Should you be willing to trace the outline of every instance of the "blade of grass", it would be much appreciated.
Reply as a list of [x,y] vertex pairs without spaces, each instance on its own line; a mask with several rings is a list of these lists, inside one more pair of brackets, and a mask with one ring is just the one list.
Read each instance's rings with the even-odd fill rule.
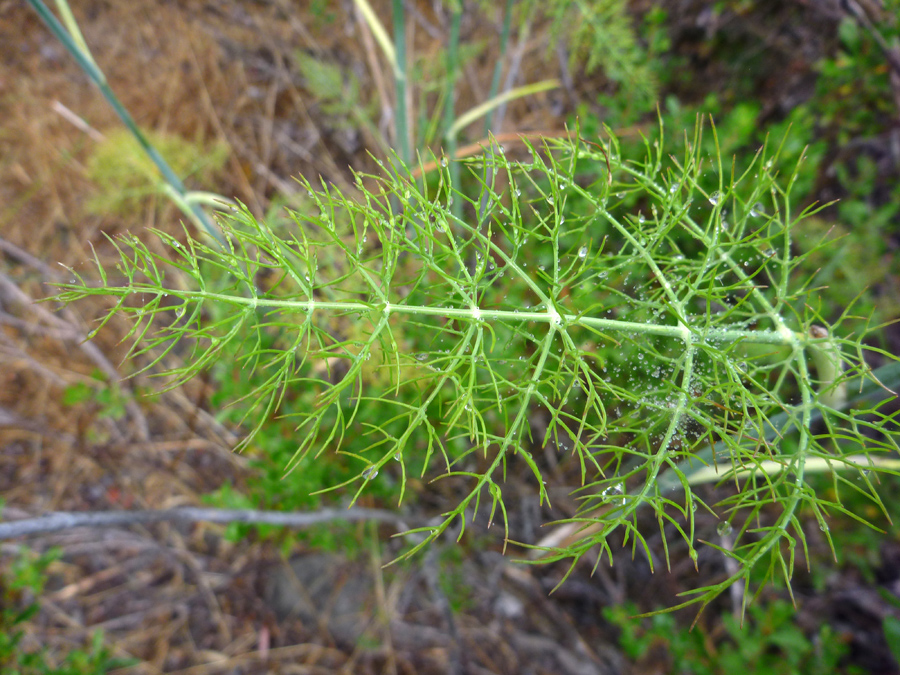
[[[73,36],[60,22],[42,0],[26,0],[53,34],[73,57],[92,82],[98,87],[104,97],[147,155],[156,166],[165,182],[179,195],[183,198],[187,195],[187,190],[181,180],[174,172],[152,144],[148,140],[125,107],[111,89],[103,73],[96,64],[79,31]],[[192,222],[200,224],[205,232],[223,245],[224,240],[209,215],[196,203],[181,202],[188,205]],[[67,6],[63,14],[74,26],[74,20],[65,0],[58,0],[57,4]]]

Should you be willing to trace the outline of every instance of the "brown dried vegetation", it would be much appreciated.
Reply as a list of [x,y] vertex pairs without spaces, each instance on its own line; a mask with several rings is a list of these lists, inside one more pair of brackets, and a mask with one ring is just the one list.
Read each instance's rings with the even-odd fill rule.
[[[488,673],[630,673],[599,613],[603,604],[621,600],[629,588],[664,602],[677,592],[680,569],[651,577],[645,564],[617,565],[614,572],[582,570],[549,599],[559,571],[511,567],[494,552],[478,553],[461,567],[472,603],[453,613],[436,577],[446,572],[435,552],[402,569],[383,571],[380,551],[356,563],[313,551],[298,551],[287,561],[268,544],[226,542],[220,525],[158,525],[102,530],[80,529],[28,539],[34,549],[63,548],[25,646],[66,650],[102,628],[116,656],[139,658],[139,673]],[[124,326],[112,325],[90,342],[86,337],[102,308],[83,303],[63,311],[36,301],[53,294],[47,283],[68,278],[62,264],[85,272],[94,246],[101,257],[112,253],[101,233],[140,232],[151,226],[178,234],[180,213],[160,195],[141,198],[127,216],[98,215],[86,206],[98,189],[86,166],[97,142],[120,126],[111,109],[24,3],[0,0],[0,488],[6,520],[51,511],[162,508],[197,504],[200,496],[228,482],[239,489],[247,471],[244,459],[230,452],[237,438],[210,415],[203,381],[157,396],[146,396],[153,383],[124,379],[134,364],[122,363]],[[295,49],[341,65],[359,81],[360,98],[379,110],[392,82],[349,3],[310,3],[332,20],[287,0],[204,2],[110,2],[97,0],[74,7],[83,32],[110,84],[142,128],[187,140],[201,148],[223,143],[229,149],[227,162],[195,187],[238,198],[262,217],[274,196],[293,192],[292,175],[317,176],[342,187],[349,185],[349,167],[369,168],[390,120],[374,118],[371,127],[349,128],[327,117],[293,66]],[[600,76],[580,79],[566,91],[516,103],[507,112],[507,130],[561,129],[574,100],[606,84]],[[808,23],[795,25],[791,73],[802,80],[828,45],[811,27],[834,32],[836,11],[825,3],[793,3]],[[703,3],[672,2],[676,47],[704,62],[695,34],[718,29],[703,25]],[[422,63],[438,58],[442,30],[430,4],[417,1],[410,41]],[[489,48],[464,71],[459,111],[485,98],[494,56]],[[122,390],[123,415],[104,416],[101,402],[63,405],[65,390],[80,383],[98,393],[111,385]],[[527,81],[547,78],[559,65],[549,60],[545,36],[537,29],[522,50]],[[760,83],[773,111],[797,91],[772,73]],[[762,31],[761,42],[782,49],[785,35],[748,16],[747,29]],[[494,26],[464,23],[466,42],[490,41]],[[731,75],[707,70],[709,91]],[[521,520],[535,505],[522,503]],[[2,557],[15,548],[3,543]]]

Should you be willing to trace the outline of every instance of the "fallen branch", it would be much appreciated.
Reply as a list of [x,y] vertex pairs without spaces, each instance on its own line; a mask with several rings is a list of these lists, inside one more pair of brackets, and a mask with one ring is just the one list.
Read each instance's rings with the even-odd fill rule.
[[386,510],[363,508],[337,509],[326,509],[305,513],[267,511],[247,509],[239,510],[208,508],[181,507],[165,510],[108,511],[104,512],[52,512],[38,517],[12,521],[0,522],[0,540],[29,535],[50,533],[77,527],[102,527],[153,523],[162,521],[188,523],[196,522],[265,524],[292,527],[305,527],[335,520],[354,521],[366,520],[396,523],[405,528],[399,515]]
[[[30,311],[41,321],[52,329],[55,337],[75,344],[107,377],[112,384],[126,390],[130,394],[125,402],[125,409],[136,425],[138,440],[149,441],[149,427],[145,416],[133,398],[133,393],[121,377],[116,368],[96,345],[79,328],[70,311],[66,310],[61,311],[63,319],[39,305],[12,280],[0,271],[0,295],[9,304],[17,304]],[[3,252],[10,253],[18,257],[27,264],[40,263],[27,253],[4,241]]]

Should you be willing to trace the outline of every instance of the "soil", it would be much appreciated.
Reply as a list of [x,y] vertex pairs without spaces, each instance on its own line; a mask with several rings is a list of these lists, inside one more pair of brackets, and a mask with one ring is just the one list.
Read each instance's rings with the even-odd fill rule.
[[[672,550],[672,570],[620,551],[614,567],[578,564],[565,584],[552,593],[568,567],[517,565],[500,553],[501,538],[486,529],[466,540],[465,562],[452,562],[452,539],[404,566],[382,569],[392,553],[391,528],[382,525],[382,546],[356,559],[297,546],[285,553],[270,541],[229,540],[223,526],[201,523],[70,530],[1,544],[0,560],[7,565],[20,542],[39,552],[60,547],[39,615],[29,623],[23,645],[64,654],[100,628],[116,656],[138,659],[133,673],[566,673],[592,675],[671,672],[666,649],[653,649],[639,662],[628,661],[602,608],[629,600],[646,609],[678,600],[678,593],[725,570],[711,551],[695,568],[684,551]],[[89,328],[108,305],[103,299],[66,308],[34,302],[54,294],[50,284],[90,270],[85,261],[112,251],[103,233],[144,232],[149,226],[178,234],[181,214],[159,195],[145,195],[120,210],[99,211],[90,201],[103,195],[88,165],[95,143],[121,126],[111,109],[26,3],[0,0],[0,400],[0,491],[6,520],[55,511],[164,508],[200,504],[202,496],[228,484],[239,491],[249,475],[246,459],[231,452],[241,432],[217,422],[206,383],[200,380],[152,398],[140,397],[149,382],[129,375],[123,325],[113,324],[88,342]],[[184,139],[200,149],[224,145],[228,158],[221,166],[198,169],[191,187],[233,196],[262,218],[298,187],[291,177],[301,175],[351,190],[353,170],[374,170],[380,134],[389,136],[390,111],[378,102],[392,80],[349,2],[290,3],[285,0],[86,1],[72,8],[99,67],[140,127]],[[716,91],[730,103],[750,95],[764,103],[761,122],[778,119],[813,92],[816,61],[835,50],[843,3],[826,1],[735,3],[727,12],[711,13],[707,1],[667,0],[673,49],[688,66],[665,90],[689,103]],[[826,622],[851,648],[851,664],[873,673],[898,672],[880,629],[884,616],[900,616],[879,592],[900,593],[900,544],[887,540],[872,562],[878,578],[866,578],[849,562],[834,566],[823,594],[800,569],[796,585],[797,623],[813,634]],[[355,72],[361,101],[374,102],[371,126],[346,124],[312,96],[295,66],[297,50]],[[562,130],[576,103],[615,87],[601,75],[579,75],[564,95],[544,94],[508,106],[502,131]],[[409,43],[423,62],[436,57],[447,22],[429,2],[409,2],[415,18]],[[523,49],[522,81],[545,79],[561,67],[539,26]],[[458,110],[483,101],[493,63],[490,47],[465,70]],[[519,540],[537,539],[541,508],[526,490],[511,512]],[[462,25],[464,44],[492,44],[497,26],[467,18]],[[697,627],[713,639],[722,631],[712,618],[734,609],[727,595],[706,611]],[[66,394],[79,386],[95,393],[85,403],[66,405]],[[813,556],[828,548],[815,529],[808,534]],[[106,381],[121,389],[111,402],[100,397]],[[640,16],[657,3],[635,0],[631,9]],[[389,2],[374,2],[378,16],[390,16]]]

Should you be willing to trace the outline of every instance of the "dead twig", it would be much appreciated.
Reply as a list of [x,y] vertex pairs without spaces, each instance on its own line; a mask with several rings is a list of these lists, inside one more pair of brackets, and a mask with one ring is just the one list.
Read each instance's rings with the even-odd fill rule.
[[58,433],[52,430],[45,421],[24,418],[5,408],[0,405],[0,428],[16,428],[30,432],[53,438],[57,438],[65,443],[72,444],[76,443],[76,438],[70,434]]
[[0,250],[10,256],[18,260],[22,263],[40,272],[48,279],[52,281],[56,281],[60,280],[59,274],[44,262],[13,243],[0,238]]
[[0,523],[0,540],[29,535],[50,533],[80,527],[102,528],[112,526],[155,523],[164,521],[185,523],[206,522],[225,524],[237,522],[243,523],[277,525],[294,528],[310,526],[336,520],[355,521],[365,520],[394,523],[403,528],[407,527],[400,515],[386,510],[363,508],[335,509],[327,508],[312,512],[283,512],[246,509],[241,510],[189,507],[181,507],[172,509],[154,510],[88,512],[52,512],[38,517]]
[[[0,272],[0,294],[9,304],[18,304],[35,315],[38,320],[58,331],[60,339],[75,344],[109,379],[113,385],[125,390],[129,395],[125,403],[126,410],[134,423],[138,440],[143,441],[149,440],[149,427],[145,416],[133,398],[133,394],[122,381],[121,375],[98,347],[90,341],[85,333],[79,329],[74,319],[66,309],[61,312],[66,319],[60,318],[38,304],[6,275]],[[23,258],[23,262],[29,263]]]

